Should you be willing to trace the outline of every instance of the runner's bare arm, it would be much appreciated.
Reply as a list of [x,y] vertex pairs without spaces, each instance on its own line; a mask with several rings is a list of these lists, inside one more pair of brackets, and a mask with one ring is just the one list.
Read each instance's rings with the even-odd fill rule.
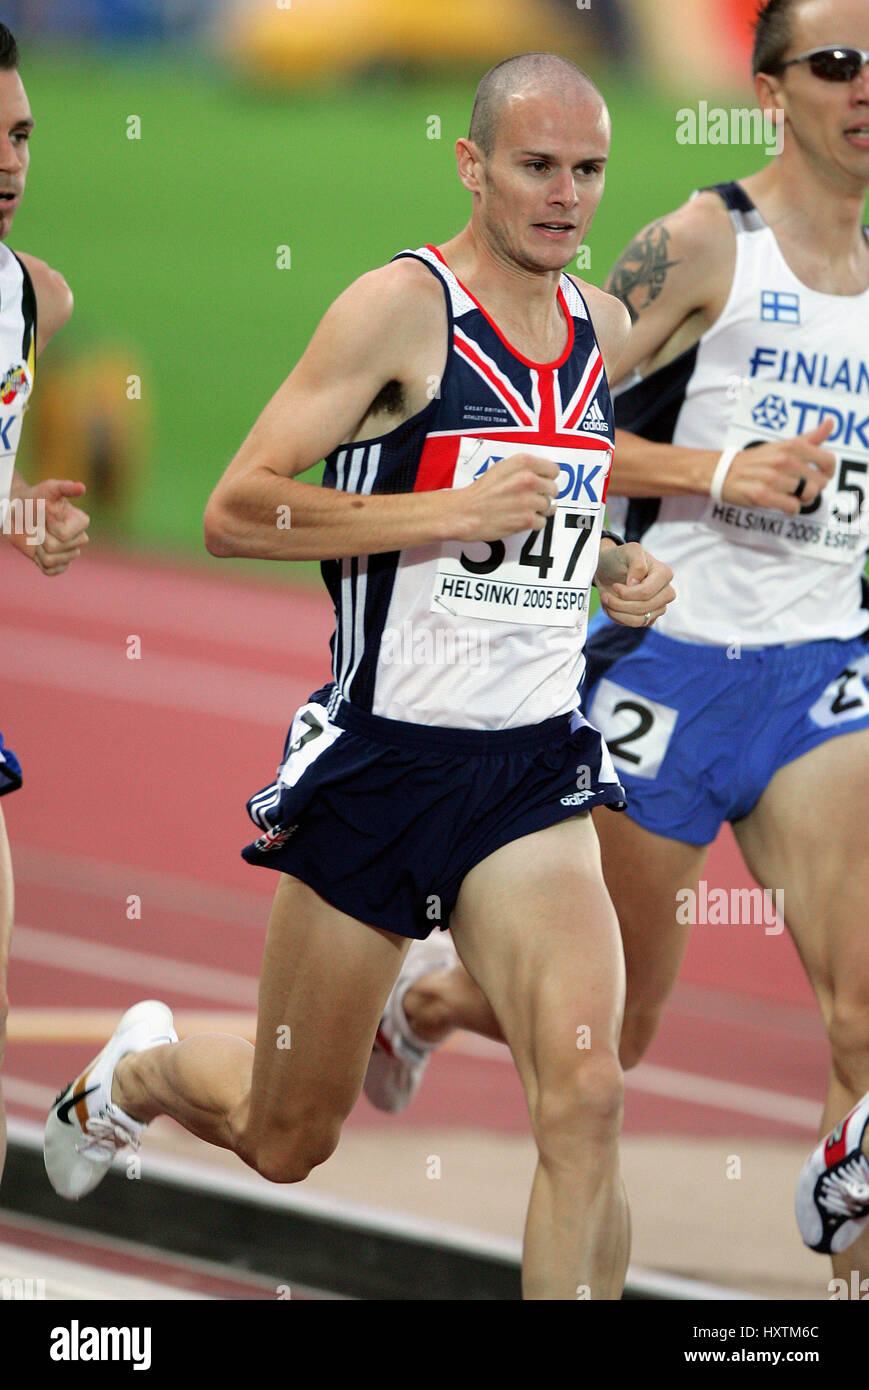
[[[675,595],[672,570],[637,543],[619,545],[605,536],[601,542],[599,561],[594,581],[599,593],[601,605],[613,620],[628,626],[647,626],[661,616]],[[576,281],[585,298],[608,375],[626,348],[631,333],[631,318],[627,307],[613,296],[593,286]]]
[[[43,503],[44,539],[36,546],[25,531],[10,530],[7,537],[11,545],[36,563],[43,573],[52,578],[64,572],[88,542],[89,516],[71,501],[85,493],[85,485],[79,481],[50,479],[31,486],[16,469],[13,475],[10,497],[24,501],[30,499]],[[19,251],[18,256],[30,275],[37,303],[36,356],[40,355],[52,338],[67,322],[73,310],[73,295],[63,276],[40,259]]]
[[17,252],[18,257],[27,269],[32,281],[37,302],[36,356],[40,355],[56,332],[65,325],[71,315],[74,303],[72,293],[62,274],[49,266],[43,261],[27,253]]
[[[641,231],[624,252],[608,278],[607,287],[628,308],[633,324],[630,338],[610,380],[613,385],[634,375],[649,375],[694,345],[725,308],[735,265],[735,239],[728,212],[716,194],[704,193]],[[737,454],[727,474],[723,494],[725,501],[741,505],[776,508],[793,514],[815,499],[833,473],[836,458],[821,446],[834,426],[830,420],[822,427],[798,438],[767,444]],[[721,451],[692,449],[646,441],[626,431],[618,430],[610,494],[637,497],[708,494]],[[801,476],[807,480],[800,499],[793,495]]]
[[544,526],[556,490],[557,466],[522,454],[503,460],[468,488],[393,495],[360,495],[301,482],[296,477],[343,444],[356,440],[370,407],[386,384],[396,380],[418,410],[428,403],[422,386],[443,371],[447,334],[443,292],[433,276],[418,264],[405,259],[368,273],[352,284],[328,310],[300,361],[266,407],[212,494],[205,512],[205,543],[212,555],[280,559],[321,559],[378,553],[449,540],[491,540]]

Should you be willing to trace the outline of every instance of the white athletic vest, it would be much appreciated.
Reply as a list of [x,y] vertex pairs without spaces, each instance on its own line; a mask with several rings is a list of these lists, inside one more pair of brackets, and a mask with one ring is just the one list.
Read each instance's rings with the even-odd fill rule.
[[616,424],[644,437],[691,448],[718,450],[796,436],[831,416],[836,425],[826,447],[837,455],[837,472],[811,508],[794,517],[775,510],[741,507],[700,497],[608,501],[611,522],[672,567],[677,598],[655,627],[669,637],[718,644],[760,645],[857,636],[869,626],[862,577],[869,534],[869,290],[854,296],[822,295],[803,284],[786,264],[774,235],[738,184],[717,188],[730,209],[737,236],[735,273],[726,309],[693,348],[640,382],[628,383],[616,395]]
[[5,507],[9,497],[24,412],[28,405],[34,377],[36,305],[30,276],[12,251],[0,243],[0,507]]

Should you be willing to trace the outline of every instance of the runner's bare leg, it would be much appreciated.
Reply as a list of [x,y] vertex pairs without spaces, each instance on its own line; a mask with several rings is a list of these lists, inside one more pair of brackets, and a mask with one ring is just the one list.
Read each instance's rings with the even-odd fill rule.
[[[761,886],[773,892],[782,888],[785,920],[816,994],[830,1039],[831,1063],[825,1107],[820,1122],[820,1135],[828,1134],[869,1089],[869,850],[865,839],[869,813],[869,731],[863,730],[832,739],[778,770],[750,815],[733,826],[748,866]],[[861,1278],[869,1276],[869,1230],[845,1252],[831,1258],[835,1275],[849,1280],[851,1270],[859,1270]]]
[[[621,1063],[626,1069],[638,1064],[656,1033],[668,996],[676,980],[691,928],[676,921],[677,893],[682,888],[696,888],[709,849],[655,835],[625,816],[603,808],[592,815],[600,843],[604,877],[618,917],[625,953],[627,983],[624,1021],[620,1047]],[[454,1029],[465,1029],[503,1042],[498,1021],[488,1000],[459,962],[453,969],[432,971],[415,981],[404,994],[402,1005],[413,1033],[426,1042],[439,1043]]]
[[623,1081],[617,1053],[624,993],[624,966],[616,916],[603,882],[597,839],[589,817],[576,817],[508,844],[477,865],[465,878],[450,922],[455,942],[464,963],[489,1000],[513,1054],[524,1087],[539,1157],[526,1223],[522,1286],[525,1299],[577,1299],[588,1291],[593,1299],[620,1298],[630,1249],[628,1215],[619,1169],[618,1140],[622,1119]]
[[115,1069],[113,1100],[132,1117],[147,1121],[166,1113],[199,1138],[232,1150],[264,1176],[278,1182],[299,1181],[334,1151],[343,1122],[359,1095],[379,1020],[409,943],[407,939],[363,924],[333,908],[302,882],[282,874],[272,909],[262,967],[256,1045],[225,1034],[200,1035],[122,1058]]

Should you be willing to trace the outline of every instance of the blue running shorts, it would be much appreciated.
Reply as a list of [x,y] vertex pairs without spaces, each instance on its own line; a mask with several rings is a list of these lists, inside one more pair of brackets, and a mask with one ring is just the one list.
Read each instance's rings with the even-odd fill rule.
[[0,796],[19,788],[22,783],[22,772],[19,762],[12,750],[5,746],[1,732],[0,735]]
[[276,869],[304,881],[334,907],[366,923],[405,937],[424,940],[436,926],[446,930],[463,879],[470,869],[505,844],[603,804],[622,810],[625,798],[601,736],[576,712],[533,726],[494,731],[419,725],[377,717],[341,701],[331,714],[325,709],[332,689],[326,687],[297,712],[288,735],[277,780],[250,799],[247,812],[263,834],[241,852],[248,863]]
[[831,738],[869,727],[869,634],[848,641],[827,640],[754,649],[689,643],[660,635],[655,630],[620,627],[599,613],[589,628],[583,704],[593,725],[604,735],[619,778],[628,793],[628,815],[644,828],[666,837],[698,845],[712,843],[723,821],[739,820],[750,812],[778,769]]

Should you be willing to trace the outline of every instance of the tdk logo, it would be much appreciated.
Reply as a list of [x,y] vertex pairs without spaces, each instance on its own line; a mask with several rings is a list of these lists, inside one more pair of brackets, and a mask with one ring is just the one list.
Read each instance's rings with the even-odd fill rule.
[[826,444],[850,447],[858,447],[869,450],[869,416],[853,410],[842,412],[829,405],[792,399],[787,407],[780,397],[769,395],[753,409],[752,416],[757,425],[780,431],[787,426],[793,435],[801,435],[830,418],[835,426]]
[[587,500],[597,504],[600,500],[599,494],[592,485],[598,474],[602,473],[603,465],[597,465],[587,470],[585,464],[579,463],[575,464],[560,462],[560,481],[562,475],[566,478],[566,482],[562,482],[560,490],[557,494],[557,499],[562,500],[569,497],[573,501],[578,501],[584,490]]
[[752,412],[752,420],[759,426],[779,431],[784,430],[788,422],[788,413],[786,403],[782,397],[771,394],[763,398],[755,407]]
[[[583,463],[574,464],[565,462],[559,462],[559,477],[560,489],[557,495],[557,500],[569,499],[577,502],[584,493],[586,500],[599,504],[600,498],[595,486],[595,479],[603,470],[603,466],[599,464],[589,468]],[[474,475],[474,480],[478,479],[493,465],[501,461],[501,457],[489,456]]]
[[3,441],[1,447],[8,451],[12,451],[14,447],[8,436],[8,433],[19,418],[18,416],[14,416],[7,419],[0,418],[0,441]]
[[796,324],[800,324],[800,304],[799,295],[768,290],[761,290],[761,320]]

